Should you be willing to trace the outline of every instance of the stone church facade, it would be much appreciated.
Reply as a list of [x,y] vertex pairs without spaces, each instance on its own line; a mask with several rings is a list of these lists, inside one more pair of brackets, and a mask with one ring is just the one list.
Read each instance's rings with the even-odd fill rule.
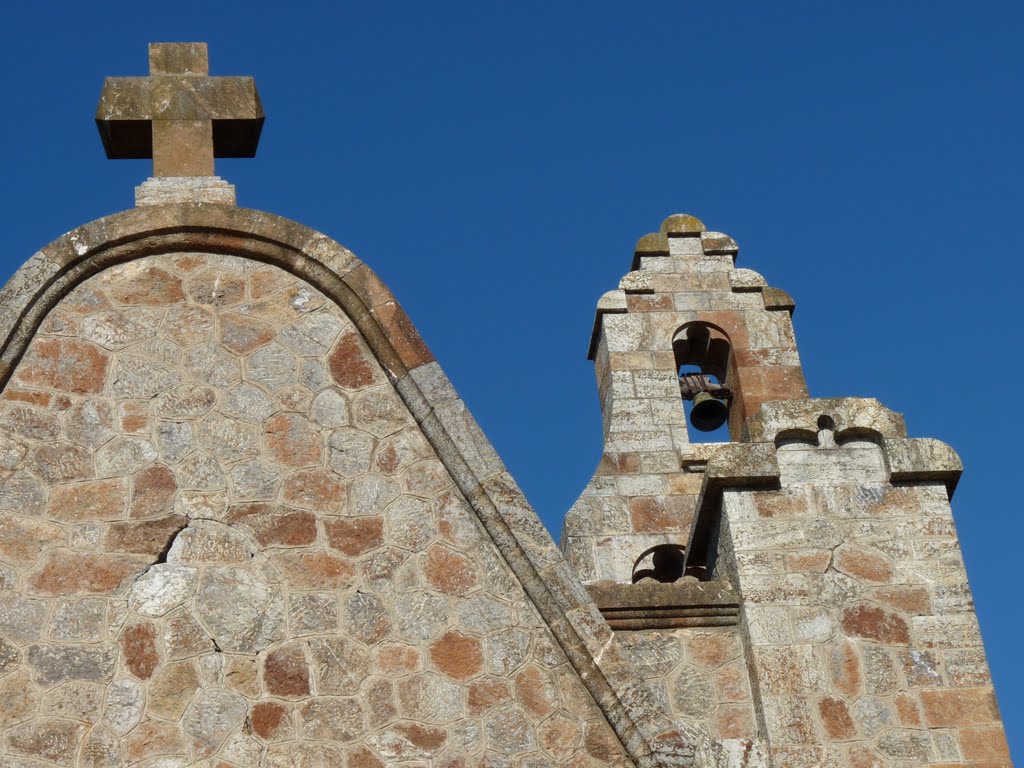
[[[788,295],[735,263],[737,245],[691,216],[675,215],[637,243],[631,271],[599,302],[591,346],[604,417],[604,457],[554,543],[393,296],[367,266],[336,242],[291,220],[236,207],[231,186],[213,176],[213,157],[254,151],[262,116],[252,81],[223,83],[205,73],[205,45],[151,46],[151,77],[109,80],[97,119],[110,157],[153,155],[156,175],[137,190],[137,207],[76,229],[29,258],[0,295],[0,768],[106,767],[651,766],[726,768],[904,768],[1011,765],[948,502],[961,471],[954,451],[935,440],[909,438],[901,417],[871,399],[810,399],[801,372]],[[700,390],[728,421],[729,440],[704,443],[686,422],[684,404]],[[165,93],[181,94],[170,115],[155,106]]]

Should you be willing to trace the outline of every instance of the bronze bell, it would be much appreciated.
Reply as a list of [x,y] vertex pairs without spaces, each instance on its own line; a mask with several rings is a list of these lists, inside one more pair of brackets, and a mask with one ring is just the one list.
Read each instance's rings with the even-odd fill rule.
[[690,416],[691,423],[697,430],[708,432],[714,431],[723,425],[728,417],[729,409],[726,402],[707,392],[699,392],[694,396]]

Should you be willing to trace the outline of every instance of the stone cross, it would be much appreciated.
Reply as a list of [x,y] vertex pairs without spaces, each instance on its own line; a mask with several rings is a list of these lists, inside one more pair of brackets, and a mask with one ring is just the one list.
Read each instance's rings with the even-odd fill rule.
[[158,43],[149,45],[150,77],[109,77],[105,80],[96,115],[96,121],[108,159],[152,158],[154,177],[213,176],[215,157],[254,157],[265,116],[252,77],[209,77],[207,44],[203,43]]

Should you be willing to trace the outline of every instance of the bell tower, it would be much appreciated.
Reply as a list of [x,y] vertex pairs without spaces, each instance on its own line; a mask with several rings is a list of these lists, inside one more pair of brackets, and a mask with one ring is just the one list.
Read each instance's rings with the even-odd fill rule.
[[584,581],[631,582],[638,554],[660,545],[684,548],[692,530],[703,474],[680,470],[679,456],[699,456],[704,428],[725,417],[731,441],[743,441],[762,402],[808,398],[792,325],[793,299],[752,270],[734,267],[739,246],[727,234],[707,231],[703,223],[691,215],[679,214],[666,218],[658,232],[645,235],[636,244],[632,268],[620,281],[619,288],[600,297],[588,355],[595,363],[604,426],[604,452],[596,474],[568,515],[563,530],[563,546]]
[[756,272],[735,266],[738,244],[688,215],[673,215],[637,242],[631,271],[600,300],[588,355],[595,363],[604,427],[603,455],[594,476],[565,518],[561,548],[628,656],[636,662],[661,705],[680,722],[701,728],[725,748],[772,766],[1010,766],[1009,756],[949,503],[962,469],[953,449],[937,440],[909,438],[902,417],[869,398],[812,399],[806,389],[791,319],[795,302]]

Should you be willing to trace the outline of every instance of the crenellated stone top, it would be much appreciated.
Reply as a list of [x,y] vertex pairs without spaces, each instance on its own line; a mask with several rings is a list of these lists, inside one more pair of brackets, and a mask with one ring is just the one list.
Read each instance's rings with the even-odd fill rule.
[[700,237],[702,250],[707,255],[730,255],[735,257],[738,252],[738,246],[732,238],[720,232],[708,232],[703,222],[690,214],[674,214],[669,216],[662,222],[659,231],[642,236],[637,242],[634,251],[634,262],[633,269],[639,269],[639,259],[644,256],[669,255],[669,238],[684,237]]

